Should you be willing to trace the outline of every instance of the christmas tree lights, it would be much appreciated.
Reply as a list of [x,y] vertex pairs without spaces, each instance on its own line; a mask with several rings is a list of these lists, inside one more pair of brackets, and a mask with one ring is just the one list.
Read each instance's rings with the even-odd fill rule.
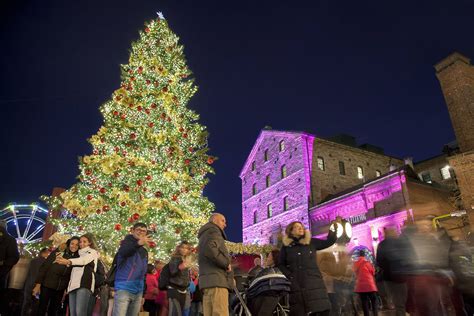
[[187,67],[182,45],[178,45],[178,38],[170,29],[166,20],[159,18],[146,24],[144,31],[140,31],[140,39],[133,44],[128,64],[122,66],[122,85],[113,93],[112,98],[99,108],[105,120],[103,126],[88,140],[93,148],[92,154],[79,159],[79,182],[61,195],[62,205],[71,215],[54,221],[60,233],[80,235],[88,231],[96,236],[101,252],[111,257],[115,254],[120,242],[128,232],[128,228],[138,221],[146,223],[152,231],[153,242],[148,246],[152,257],[166,259],[179,240],[195,241],[198,228],[206,221],[215,206],[203,196],[203,190],[208,181],[207,174],[213,172],[211,165],[216,158],[208,155],[206,128],[198,123],[199,116],[186,106],[197,89]]

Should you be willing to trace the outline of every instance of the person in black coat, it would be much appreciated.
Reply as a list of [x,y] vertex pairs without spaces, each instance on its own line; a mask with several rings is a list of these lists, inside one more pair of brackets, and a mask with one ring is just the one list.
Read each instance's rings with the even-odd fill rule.
[[304,226],[300,221],[296,221],[289,224],[285,229],[286,236],[283,237],[283,245],[281,249],[278,267],[291,282],[290,303],[290,316],[315,315],[329,315],[331,306],[325,286],[319,269],[316,260],[316,251],[324,249],[332,245],[336,242],[336,225],[332,225],[326,240],[311,238],[311,234],[309,230],[305,230]]
[[9,234],[7,230],[5,221],[0,221],[0,289],[7,289],[7,278],[10,271],[13,267],[19,260],[19,253],[16,239]]
[[66,247],[63,252],[59,248],[52,252],[41,266],[36,281],[36,285],[32,292],[33,296],[37,296],[39,294],[38,316],[42,316],[48,314],[48,316],[52,316],[56,315],[60,307],[64,292],[69,283],[72,267],[69,267],[55,263],[56,257],[62,253],[62,257],[67,259],[79,257],[78,253],[79,245],[79,237],[71,237],[66,243]]
[[41,266],[45,262],[47,257],[49,256],[50,252],[47,248],[43,248],[37,257],[31,260],[29,267],[28,275],[25,281],[23,292],[24,293],[23,298],[22,310],[21,315],[24,316],[32,315],[36,315],[37,305],[37,301],[33,302],[32,299],[32,291]]

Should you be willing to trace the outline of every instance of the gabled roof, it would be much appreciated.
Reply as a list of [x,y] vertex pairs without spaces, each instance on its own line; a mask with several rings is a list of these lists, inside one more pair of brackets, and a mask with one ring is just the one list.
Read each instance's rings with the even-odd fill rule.
[[299,131],[286,131],[278,130],[265,129],[261,130],[257,139],[239,175],[240,178],[242,178],[244,173],[250,166],[250,165],[254,159],[260,145],[264,138],[268,136],[286,136],[293,135],[291,136],[305,135],[314,136],[305,132]]

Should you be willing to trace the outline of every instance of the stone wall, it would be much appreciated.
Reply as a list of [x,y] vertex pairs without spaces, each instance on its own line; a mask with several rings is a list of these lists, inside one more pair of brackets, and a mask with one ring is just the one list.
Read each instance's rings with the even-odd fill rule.
[[433,182],[441,185],[446,187],[450,189],[454,189],[456,185],[455,182],[455,173],[453,168],[449,168],[450,175],[450,179],[443,179],[441,172],[441,169],[449,165],[447,154],[443,154],[420,162],[415,164],[415,170],[419,177],[419,179],[423,181],[423,174],[428,174]]
[[[319,138],[315,138],[314,143],[313,158],[313,168],[311,177],[312,199],[312,205],[316,205],[330,195],[335,194],[375,178],[377,170],[383,175],[389,172],[391,167],[399,167],[404,165],[403,160],[357,148],[333,142]],[[318,156],[324,159],[324,170],[318,169]],[[361,166],[365,177],[362,179],[358,179],[357,167]],[[345,176],[340,173],[339,162],[344,162]]]

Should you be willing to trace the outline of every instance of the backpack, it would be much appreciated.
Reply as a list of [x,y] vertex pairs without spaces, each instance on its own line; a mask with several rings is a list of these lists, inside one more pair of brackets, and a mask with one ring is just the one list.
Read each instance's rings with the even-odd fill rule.
[[101,260],[99,259],[97,262],[97,268],[95,272],[95,288],[97,289],[106,284],[106,274],[105,267]]
[[115,278],[117,267],[117,253],[114,257],[111,267],[107,274],[106,279],[105,277],[104,283],[113,288],[114,286]]
[[170,278],[171,272],[170,274],[169,264],[166,264],[162,269],[159,276],[158,282],[158,286],[159,290],[167,290],[169,285],[170,285]]

